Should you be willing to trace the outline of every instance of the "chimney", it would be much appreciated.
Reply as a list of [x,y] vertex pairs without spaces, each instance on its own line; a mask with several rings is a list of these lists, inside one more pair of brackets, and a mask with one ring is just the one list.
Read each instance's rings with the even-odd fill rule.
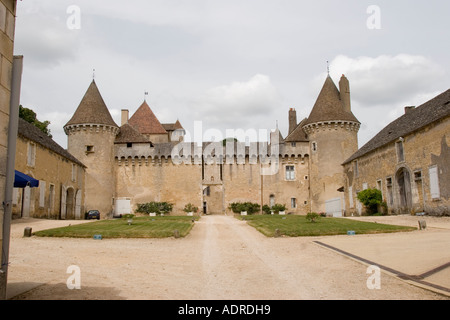
[[344,109],[344,111],[349,112],[351,112],[351,106],[350,91],[350,87],[348,79],[343,74],[342,76],[339,83],[340,93],[340,98],[343,103]]
[[126,109],[122,109],[121,112],[121,126],[123,126],[123,125],[128,123],[129,115],[129,111]]
[[415,106],[407,106],[403,109],[405,110],[405,114],[408,114],[406,113],[410,112],[415,109]]
[[297,121],[296,110],[294,108],[290,108],[289,113],[289,133],[287,134],[291,134],[294,129],[295,129],[297,125]]

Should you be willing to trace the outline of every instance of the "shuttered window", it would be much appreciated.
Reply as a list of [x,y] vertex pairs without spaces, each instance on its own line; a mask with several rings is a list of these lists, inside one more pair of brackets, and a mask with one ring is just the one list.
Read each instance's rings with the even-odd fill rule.
[[430,186],[430,190],[431,198],[434,199],[439,199],[440,197],[439,181],[438,174],[438,170],[437,166],[434,166],[429,168]]

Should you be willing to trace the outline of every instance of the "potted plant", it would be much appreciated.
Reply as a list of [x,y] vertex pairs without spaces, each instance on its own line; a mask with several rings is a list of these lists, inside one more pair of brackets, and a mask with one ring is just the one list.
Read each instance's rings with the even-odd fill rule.
[[286,206],[281,204],[275,204],[272,208],[272,210],[276,213],[281,215],[285,215]]
[[127,220],[128,225],[131,225],[133,221],[134,214],[126,214],[122,216],[122,218]]
[[187,213],[188,216],[193,216],[193,214],[198,212],[198,207],[197,207],[190,203],[186,204],[183,210],[183,211]]

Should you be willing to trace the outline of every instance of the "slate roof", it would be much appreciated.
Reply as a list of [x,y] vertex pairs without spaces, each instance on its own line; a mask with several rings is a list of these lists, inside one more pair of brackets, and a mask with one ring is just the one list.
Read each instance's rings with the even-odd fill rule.
[[142,104],[134,114],[127,122],[134,127],[142,134],[167,134],[167,132],[157,118],[151,109],[145,101]]
[[287,142],[307,142],[309,141],[306,134],[303,129],[303,127],[305,124],[307,119],[305,118],[300,122],[290,134],[286,137],[284,141]]
[[339,91],[330,76],[328,75],[323,86],[321,91],[309,116],[303,126],[314,123],[320,122],[341,120],[342,121],[350,121],[359,123],[359,122],[352,112],[348,112],[344,110],[344,106],[342,100],[341,100]]
[[437,96],[429,101],[414,109],[410,110],[402,116],[392,122],[383,129],[373,138],[342,164],[348,163],[396,140],[401,137],[404,137],[432,123],[450,116],[450,89]]
[[144,136],[139,133],[134,127],[127,123],[120,127],[119,133],[118,134],[115,139],[115,144],[128,143],[150,143],[150,140]]
[[100,124],[113,126],[118,127],[114,121],[102,97],[94,80],[93,80],[88,88],[72,118],[69,120],[65,126],[80,124]]
[[65,149],[58,144],[52,139],[35,126],[20,118],[19,117],[18,128],[18,135],[30,140],[42,146],[71,161],[83,167],[87,167]]
[[167,131],[174,131],[179,129],[184,130],[184,129],[178,119],[175,123],[168,123],[162,124],[163,128]]

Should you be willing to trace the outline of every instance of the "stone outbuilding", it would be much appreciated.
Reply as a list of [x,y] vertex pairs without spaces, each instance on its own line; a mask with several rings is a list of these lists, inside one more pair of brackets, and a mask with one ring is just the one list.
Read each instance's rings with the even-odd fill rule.
[[343,162],[345,175],[345,195],[347,211],[347,215],[364,213],[364,209],[357,199],[358,192],[368,188],[376,188],[382,191],[383,199],[386,203],[389,213],[400,214],[404,213],[413,214],[423,212],[432,215],[450,215],[450,89],[418,107],[407,106],[403,115],[388,125],[366,144],[350,157]]

